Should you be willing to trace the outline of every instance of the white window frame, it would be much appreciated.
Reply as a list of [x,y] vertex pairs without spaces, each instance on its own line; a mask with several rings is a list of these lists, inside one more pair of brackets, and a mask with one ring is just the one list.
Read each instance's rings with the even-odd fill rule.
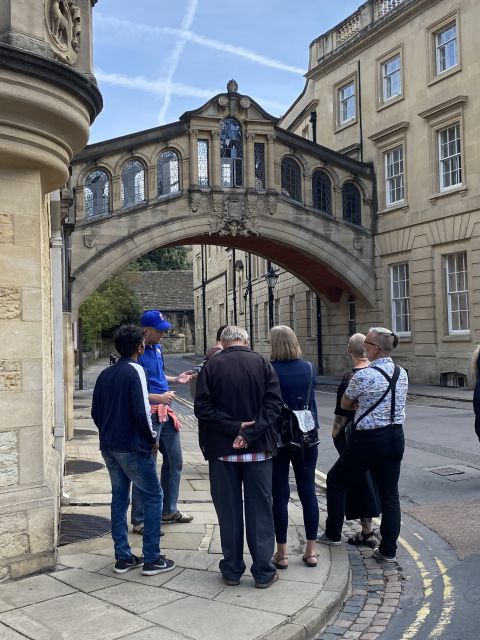
[[[434,33],[435,45],[435,70],[437,77],[457,66],[459,62],[458,49],[458,33],[456,20],[455,19]],[[447,60],[448,54],[448,48],[451,42],[453,45],[453,53],[454,61],[447,66],[441,69],[442,60]],[[455,34],[448,40],[444,42],[440,42],[440,37],[447,32],[453,28]]]
[[[383,102],[386,103],[395,98],[402,95],[402,62],[401,53],[398,52],[386,60],[381,64],[382,74],[382,88]],[[392,77],[398,78],[398,92],[388,94],[387,89],[387,80],[394,78]],[[396,60],[398,60],[398,67],[389,73],[387,73],[389,64]]]
[[[392,317],[392,329],[395,334],[402,336],[411,336],[411,330],[410,288],[409,275],[409,266],[408,262],[396,263],[390,266],[391,311]],[[397,317],[402,318],[402,326],[397,323]],[[403,320],[406,320],[404,325]]]
[[[448,334],[453,335],[463,335],[470,334],[469,298],[468,279],[467,252],[463,251],[445,255],[445,267],[447,310]],[[457,328],[461,322],[455,321],[456,317],[461,320],[461,313],[466,313],[466,328]],[[463,296],[464,304],[460,304]]]
[[[395,206],[405,202],[405,173],[404,150],[403,143],[385,151],[384,156],[385,193],[385,203],[387,207]],[[395,193],[399,192],[400,197],[396,198],[392,198],[392,193],[397,194]],[[400,157],[397,159],[393,156],[400,151]]]
[[[462,138],[462,131],[460,121],[456,121],[446,127],[437,130],[438,160],[438,165],[439,187],[441,193],[452,189],[456,189],[463,185]],[[451,153],[448,147],[447,151],[444,155],[445,143],[449,148],[452,143],[458,143],[458,151]],[[452,182],[452,178],[455,174],[459,174],[459,180],[456,182]],[[455,137],[451,139],[448,137],[451,130],[455,130]],[[450,176],[449,180],[450,184],[447,184],[446,176]],[[443,134],[447,134],[447,139],[442,139]]]
[[[356,120],[357,115],[356,100],[356,82],[354,77],[350,81],[338,88],[338,120],[340,125],[344,125],[353,121]],[[352,88],[352,92],[347,95],[343,94],[348,88]],[[353,114],[349,116],[349,109],[353,108]],[[344,115],[344,110],[345,112],[345,118]]]

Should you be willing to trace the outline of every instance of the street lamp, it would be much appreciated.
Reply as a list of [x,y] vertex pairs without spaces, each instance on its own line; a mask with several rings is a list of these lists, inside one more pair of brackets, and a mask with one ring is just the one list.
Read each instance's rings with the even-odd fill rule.
[[273,327],[274,321],[273,317],[274,313],[273,309],[274,301],[273,293],[279,276],[272,267],[271,261],[267,261],[267,272],[264,276],[267,283],[268,289],[268,300],[269,322],[269,326],[270,330]]

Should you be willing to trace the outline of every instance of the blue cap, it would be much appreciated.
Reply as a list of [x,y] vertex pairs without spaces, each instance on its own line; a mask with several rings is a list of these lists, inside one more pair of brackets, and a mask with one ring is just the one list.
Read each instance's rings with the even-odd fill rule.
[[156,329],[162,331],[166,331],[173,327],[165,318],[161,312],[157,310],[146,310],[142,315],[140,319],[141,326],[146,327],[152,327]]

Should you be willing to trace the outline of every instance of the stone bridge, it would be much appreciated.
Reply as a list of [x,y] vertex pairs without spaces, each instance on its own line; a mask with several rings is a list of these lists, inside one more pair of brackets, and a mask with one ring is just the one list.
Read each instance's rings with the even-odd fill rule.
[[236,81],[229,81],[226,93],[217,95],[197,110],[186,112],[177,122],[89,146],[74,159],[69,187],[61,193],[66,205],[73,196],[73,204],[69,210],[69,222],[74,222],[71,241],[72,310],[75,316],[82,301],[109,276],[140,255],[159,247],[183,244],[214,244],[243,249],[262,256],[287,269],[319,294],[337,302],[344,291],[370,306],[374,301],[373,241],[373,167],[286,131],[252,99],[238,93]]

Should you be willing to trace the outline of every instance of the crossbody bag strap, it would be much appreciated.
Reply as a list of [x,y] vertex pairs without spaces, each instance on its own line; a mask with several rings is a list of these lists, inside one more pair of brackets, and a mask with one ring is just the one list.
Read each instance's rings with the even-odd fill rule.
[[313,369],[312,365],[310,361],[306,361],[309,366],[310,372],[310,379],[309,386],[305,403],[304,407],[306,408],[304,409],[309,409],[310,403],[311,394],[313,386],[313,380],[314,378]]
[[[382,374],[390,384],[388,386],[380,398],[359,417],[353,424],[353,429],[355,429],[358,424],[362,420],[368,415],[377,407],[381,404],[386,397],[388,393],[392,388],[392,382],[395,378],[395,383],[392,390],[394,390],[396,382],[398,378],[400,371],[399,367],[396,364],[393,376],[391,377],[384,371],[378,367],[374,366],[371,367]],[[395,403],[393,400],[393,408],[395,411]],[[392,391],[392,396],[396,395]],[[395,377],[395,373],[397,373],[396,378]]]

